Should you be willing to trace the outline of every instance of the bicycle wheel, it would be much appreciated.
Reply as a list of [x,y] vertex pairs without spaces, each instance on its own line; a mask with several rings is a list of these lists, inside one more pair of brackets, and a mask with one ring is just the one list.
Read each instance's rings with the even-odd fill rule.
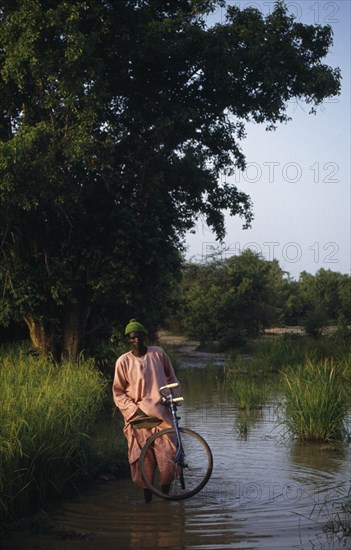
[[185,428],[180,428],[180,431],[183,451],[176,461],[177,443],[176,430],[172,428],[167,428],[156,433],[149,438],[142,450],[139,460],[139,465],[144,481],[152,492],[162,498],[169,500],[180,500],[188,498],[199,492],[206,484],[210,478],[213,466],[213,459],[211,450],[206,441],[197,433]]

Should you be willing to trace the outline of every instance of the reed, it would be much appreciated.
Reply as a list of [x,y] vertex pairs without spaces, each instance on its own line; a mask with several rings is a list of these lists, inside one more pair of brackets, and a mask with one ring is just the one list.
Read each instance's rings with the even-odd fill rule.
[[85,361],[81,359],[75,364],[67,362],[57,367],[48,359],[29,356],[23,348],[18,351],[10,351],[0,356],[1,380],[1,392],[2,398],[0,406],[1,421],[0,428],[0,518],[12,518],[26,512],[30,506],[43,503],[48,496],[61,493],[68,483],[73,481],[85,466],[87,450],[89,446],[89,436],[93,431],[101,409],[106,387],[106,382],[94,366],[93,360]]
[[227,377],[226,386],[230,391],[235,403],[240,410],[250,410],[261,409],[271,395],[270,386],[261,379],[242,377],[231,377],[229,380]]
[[268,340],[261,340],[258,344],[254,359],[255,363],[260,366],[263,372],[273,373],[280,372],[283,366],[288,365],[296,365],[302,360],[306,352],[307,342],[299,337],[283,337],[285,336]]
[[301,440],[327,442],[339,439],[343,439],[346,433],[345,421],[347,412],[347,405],[344,392],[342,371],[336,362],[332,359],[314,361],[309,358],[304,362],[293,369],[288,369],[284,374],[285,383],[284,392],[285,398],[283,406],[284,410],[284,423],[290,432]]
[[296,366],[303,363],[307,356],[315,362],[326,359],[332,359],[339,363],[343,363],[345,367],[345,377],[351,382],[351,356],[350,345],[342,341],[335,341],[335,339],[324,337],[318,340],[301,335],[291,334],[287,334],[276,337],[265,337],[252,343],[250,355],[236,355],[227,361],[226,370],[231,370],[237,374],[247,374],[251,375],[274,374],[279,373],[286,367],[291,366]]

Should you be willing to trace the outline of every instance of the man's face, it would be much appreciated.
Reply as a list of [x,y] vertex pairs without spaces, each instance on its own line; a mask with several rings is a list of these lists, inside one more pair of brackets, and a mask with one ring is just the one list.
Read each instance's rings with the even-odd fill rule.
[[132,332],[127,336],[128,341],[132,347],[132,349],[140,349],[144,347],[145,335],[143,332]]

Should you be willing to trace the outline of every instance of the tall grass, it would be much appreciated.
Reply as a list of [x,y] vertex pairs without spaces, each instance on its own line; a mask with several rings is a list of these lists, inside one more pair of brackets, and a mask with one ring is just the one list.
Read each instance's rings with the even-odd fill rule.
[[227,380],[227,386],[231,391],[235,403],[240,410],[250,410],[261,409],[268,399],[271,394],[269,385],[262,379],[242,377],[239,378]]
[[7,350],[0,358],[1,379],[0,432],[0,519],[11,518],[27,512],[30,506],[43,503],[48,496],[60,493],[69,481],[73,480],[84,467],[86,460],[86,452],[89,446],[89,436],[93,431],[102,406],[103,399],[106,389],[106,382],[91,361],[80,360],[76,363],[65,363],[57,367],[48,359],[28,356],[24,350]]
[[333,359],[326,359],[316,362],[308,358],[305,362],[292,369],[288,369],[284,374],[285,383],[284,422],[290,432],[302,440],[327,442],[344,438],[346,431],[345,422],[347,411],[347,406],[341,369]]
[[252,343],[252,347],[249,361],[247,356],[237,356],[228,362],[228,366],[237,373],[258,374],[272,374],[281,372],[284,367],[289,366],[296,366],[304,362],[307,356],[314,361],[323,360],[329,358],[349,366],[348,368],[349,378],[351,381],[351,358],[350,343],[330,337],[325,337],[318,339],[309,338],[301,335],[289,334],[272,338],[264,338]]
[[[252,410],[264,404],[272,392],[272,385],[268,381],[274,382],[283,400],[283,422],[290,432],[302,440],[319,441],[328,441],[345,438],[346,432],[346,419],[347,409],[350,404],[351,354],[349,342],[327,337],[318,340],[298,335],[288,335],[276,338],[262,339],[256,342],[252,350],[252,356],[238,356],[226,365],[224,370],[225,384],[230,390],[240,409]],[[278,373],[278,376],[266,376]]]

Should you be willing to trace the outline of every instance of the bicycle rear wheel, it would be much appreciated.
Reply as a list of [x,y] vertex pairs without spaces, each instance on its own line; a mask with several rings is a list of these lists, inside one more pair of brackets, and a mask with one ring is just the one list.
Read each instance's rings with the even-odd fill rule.
[[[159,497],[169,500],[180,500],[188,498],[199,492],[207,483],[211,476],[213,465],[212,453],[206,441],[197,433],[185,428],[180,428],[183,453],[176,462],[177,441],[176,431],[173,427],[159,431],[150,437],[143,448],[139,460],[139,466],[144,480],[150,490]],[[151,473],[151,465],[153,470],[156,464],[155,474]]]

